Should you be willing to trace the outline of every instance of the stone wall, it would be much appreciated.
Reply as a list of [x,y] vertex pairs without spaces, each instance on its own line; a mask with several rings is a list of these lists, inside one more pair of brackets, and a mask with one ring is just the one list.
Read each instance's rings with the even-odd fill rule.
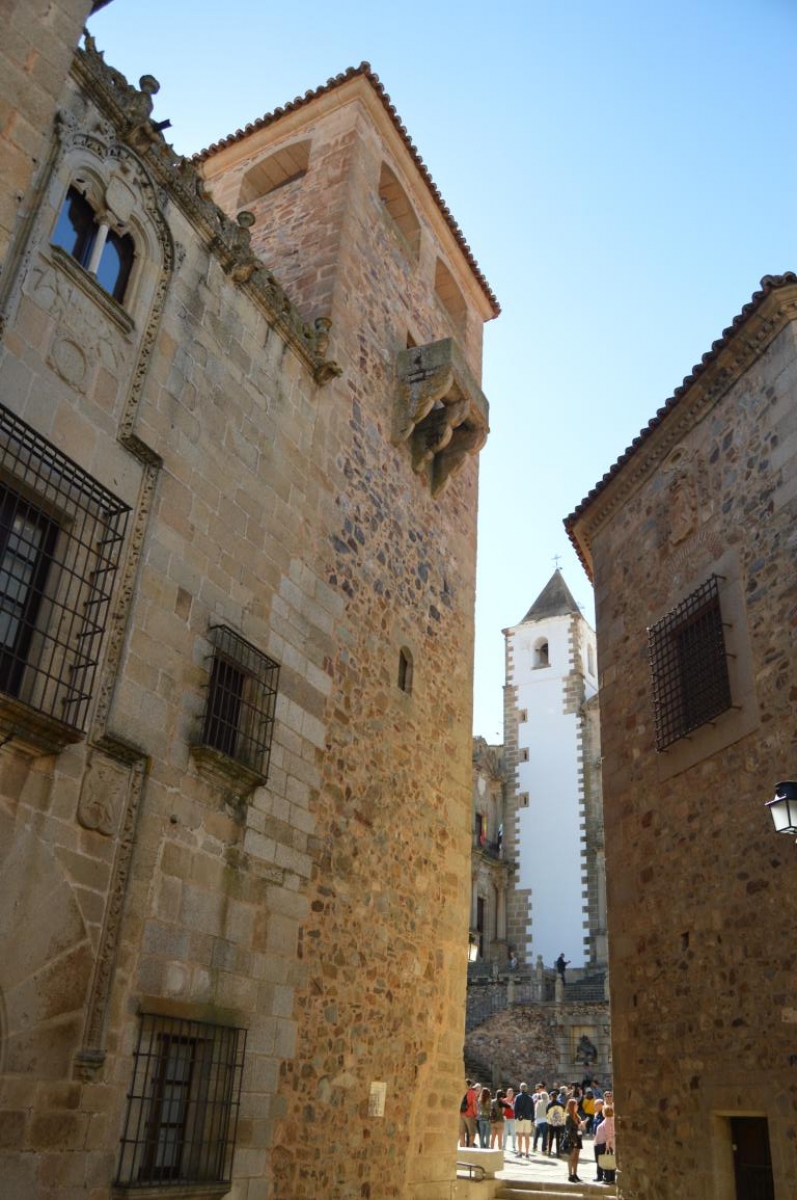
[[468,1034],[465,1043],[465,1061],[483,1064],[486,1078],[480,1081],[491,1087],[511,1086],[517,1091],[519,1084],[525,1081],[531,1088],[543,1079],[549,1086],[582,1081],[585,1069],[583,1061],[578,1055],[580,1039],[586,1036],[597,1051],[598,1057],[590,1069],[605,1084],[611,1079],[611,1060],[609,1044],[608,1005],[602,1004],[527,1004],[519,1003],[495,1014]]
[[77,39],[94,4],[89,0],[8,0],[3,6],[3,36],[0,48],[0,103],[3,115],[0,121],[0,177],[3,183],[0,193],[0,262],[4,261],[16,220],[27,215],[23,203],[45,148],[55,103],[68,73]]
[[[130,509],[85,727],[44,719],[26,696],[2,696],[0,909],[5,936],[0,968],[4,1196],[12,1200],[101,1200],[120,1167],[119,1147],[143,1015],[247,1032],[233,1181],[236,1199],[372,1196],[446,1200],[453,1195],[463,1028],[471,823],[471,705],[477,458],[468,453],[436,497],[405,442],[394,439],[397,352],[407,341],[403,280],[374,195],[379,138],[360,129],[340,250],[353,292],[337,286],[322,324],[309,323],[252,251],[247,230],[216,208],[189,163],[177,159],[149,121],[152,85],[130,88],[89,45],[76,60],[47,162],[36,180],[37,206],[14,251],[15,271],[4,278],[0,375],[4,398],[49,455],[65,454]],[[219,625],[280,665],[269,769],[250,770],[206,737]],[[50,238],[69,185],[76,182],[136,243],[135,265],[121,303]],[[422,275],[413,278],[417,327],[428,340],[453,336],[452,322]],[[307,1128],[335,1130],[320,1156],[307,1154]],[[467,315],[474,327],[484,318],[484,292],[476,281]],[[59,513],[35,488],[28,495],[40,521]],[[454,237],[437,248],[467,276]],[[229,1187],[207,1184],[201,1195],[221,1197]],[[428,263],[441,227],[429,224]],[[401,654],[410,653],[412,675],[400,675]]]
[[[623,1151],[623,1195],[656,1200],[750,1195],[744,1182],[735,1183],[731,1117],[760,1118],[768,1122],[775,1195],[791,1195],[797,1171],[794,1148],[797,1135],[793,930],[797,913],[797,860],[791,840],[775,834],[763,802],[773,794],[775,781],[794,775],[795,516],[797,512],[797,360],[794,319],[797,279],[769,280],[617,467],[568,521],[586,562],[594,569],[602,682],[600,691],[615,1083]],[[646,630],[712,575],[717,575],[732,705],[657,753]],[[683,667],[695,674],[694,658]]]

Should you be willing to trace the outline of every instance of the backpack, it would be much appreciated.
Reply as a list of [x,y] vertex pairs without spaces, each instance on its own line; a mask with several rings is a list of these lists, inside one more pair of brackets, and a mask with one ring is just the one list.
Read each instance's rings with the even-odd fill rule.
[[467,1113],[468,1107],[468,1092],[466,1092],[462,1099],[460,1107],[460,1113],[463,1114]]

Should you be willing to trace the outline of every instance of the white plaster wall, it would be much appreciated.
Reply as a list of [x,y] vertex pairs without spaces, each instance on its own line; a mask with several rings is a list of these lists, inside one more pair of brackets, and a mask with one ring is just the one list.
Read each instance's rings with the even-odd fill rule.
[[[518,763],[517,792],[529,794],[529,807],[518,809],[519,835],[519,888],[531,888],[531,922],[524,957],[533,965],[539,953],[549,967],[562,950],[575,968],[584,964],[585,901],[582,895],[581,786],[579,775],[579,720],[576,713],[564,713],[564,682],[574,668],[585,675],[586,696],[594,694],[597,682],[595,672],[588,673],[587,643],[593,646],[593,662],[596,669],[594,632],[582,620],[580,662],[573,664],[570,640],[571,616],[561,616],[520,625],[510,630],[512,673],[507,682],[515,686],[518,710],[527,712],[528,720],[518,726],[519,759],[527,747],[530,761]],[[548,641],[550,666],[535,668],[535,647],[542,638]]]

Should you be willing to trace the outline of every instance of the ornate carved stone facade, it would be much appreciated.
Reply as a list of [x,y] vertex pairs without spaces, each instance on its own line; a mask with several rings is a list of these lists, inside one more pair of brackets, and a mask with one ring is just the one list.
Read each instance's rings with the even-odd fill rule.
[[[778,781],[795,777],[794,648],[797,486],[797,276],[765,277],[761,289],[627,451],[566,522],[595,586],[598,634],[615,1086],[620,1122],[624,1195],[655,1200],[791,1195],[797,1175],[797,1109],[793,932],[797,915],[797,857],[792,839],[775,834],[765,805]],[[655,1123],[650,1118],[652,1096],[660,1096]]]
[[[488,431],[487,403],[479,388],[482,325],[499,307],[374,73],[359,67],[192,162],[175,154],[152,117],[158,82],[145,74],[135,88],[106,63],[89,36],[68,67],[88,5],[48,5],[59,16],[63,73],[34,147],[40,167],[22,178],[16,148],[0,138],[6,183],[24,196],[2,210],[7,249],[0,288],[2,406],[15,417],[0,445],[0,728],[0,1111],[3,1200],[66,1200],[141,1192],[246,1199],[362,1196],[450,1200],[453,1195],[465,993],[471,798],[470,720],[478,451]],[[407,356],[443,360],[449,375],[439,398],[447,428],[395,435]],[[275,173],[302,143],[302,178],[269,192]],[[398,188],[415,216],[411,246],[390,208]],[[15,24],[35,41],[38,5],[12,5]],[[308,1127],[334,1130],[322,1157],[306,1155]],[[126,523],[109,553],[109,500],[117,501]],[[82,513],[97,532],[82,538]]]
[[[510,888],[512,865],[505,852],[504,837],[507,775],[502,746],[489,746],[483,738],[475,738],[473,748],[473,848],[471,874],[471,940],[473,961],[505,972],[515,948],[507,942],[507,902]],[[478,975],[478,969],[471,969],[471,975]]]

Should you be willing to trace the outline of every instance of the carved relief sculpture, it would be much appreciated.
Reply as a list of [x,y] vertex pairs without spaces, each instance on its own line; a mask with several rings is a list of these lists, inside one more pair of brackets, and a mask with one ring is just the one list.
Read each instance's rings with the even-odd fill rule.
[[119,824],[121,810],[128,790],[129,771],[110,760],[95,754],[92,758],[85,774],[77,812],[78,820],[84,828],[97,831],[107,837],[115,834]]

